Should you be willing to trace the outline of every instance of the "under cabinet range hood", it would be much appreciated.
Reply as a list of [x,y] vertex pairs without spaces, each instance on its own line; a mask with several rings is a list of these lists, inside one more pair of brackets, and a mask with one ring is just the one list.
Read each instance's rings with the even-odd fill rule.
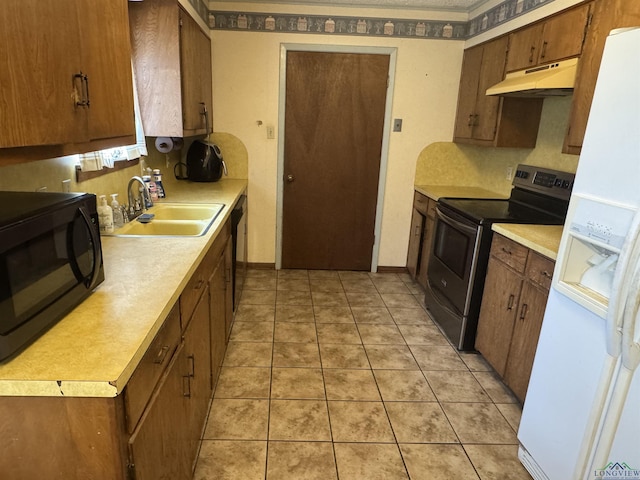
[[564,96],[572,94],[574,86],[578,63],[578,58],[565,60],[514,72],[508,73],[503,81],[487,89],[486,95],[493,95],[527,97]]

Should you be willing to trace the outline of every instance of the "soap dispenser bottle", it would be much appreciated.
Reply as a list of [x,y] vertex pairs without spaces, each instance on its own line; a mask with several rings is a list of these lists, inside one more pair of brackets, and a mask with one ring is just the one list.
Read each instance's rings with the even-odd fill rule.
[[111,205],[113,216],[113,225],[115,229],[122,227],[124,224],[124,218],[122,208],[117,200],[118,194],[116,193],[111,195],[112,200]]
[[113,220],[113,212],[111,208],[107,203],[106,196],[104,195],[100,195],[99,200],[99,204],[97,208],[98,217],[100,230],[101,233],[113,233],[114,229]]

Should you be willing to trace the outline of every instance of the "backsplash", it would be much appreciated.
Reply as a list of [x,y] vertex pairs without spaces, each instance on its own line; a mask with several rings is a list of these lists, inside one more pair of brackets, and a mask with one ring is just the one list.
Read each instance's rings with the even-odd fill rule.
[[[144,167],[161,169],[169,200],[172,185],[179,181],[174,178],[173,171],[175,163],[183,161],[192,139],[187,141],[182,149],[170,152],[168,156],[157,151],[155,147],[155,138],[147,137],[147,144],[149,155],[138,165],[115,171],[97,178],[77,183],[75,171],[78,156],[62,157],[0,167],[0,191],[35,191],[45,187],[47,191],[62,192],[62,180],[71,179],[70,192],[85,192],[108,196],[113,193],[118,193],[120,202],[127,203],[126,187],[130,178],[135,175],[141,175]],[[247,178],[248,168],[248,154],[245,146],[236,136],[224,133],[212,133],[209,140],[218,145],[221,150],[229,171],[229,178]]]
[[86,192],[98,195],[108,195],[118,192],[120,201],[126,197],[126,186],[131,176],[140,174],[140,166],[137,165],[79,183],[76,180],[75,170],[77,162],[77,156],[64,157],[28,162],[29,163],[11,165],[0,168],[0,190],[11,191],[35,191],[45,187],[47,192],[62,192],[62,181],[67,179],[71,180],[70,187],[70,192]]
[[426,147],[419,155],[416,167],[415,185],[442,185],[479,186],[508,196],[511,189],[511,179],[507,179],[507,171],[515,172],[517,164],[527,164],[575,173],[578,163],[578,156],[561,153],[572,97],[545,98],[536,149],[512,149],[479,147],[448,142],[436,142]]

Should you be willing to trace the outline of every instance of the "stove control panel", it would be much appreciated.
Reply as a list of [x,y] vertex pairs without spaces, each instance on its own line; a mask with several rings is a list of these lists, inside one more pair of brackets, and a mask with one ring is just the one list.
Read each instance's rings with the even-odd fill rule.
[[575,174],[567,172],[560,171],[533,166],[520,164],[517,168],[512,184],[516,187],[540,192],[560,198],[569,199],[575,178]]

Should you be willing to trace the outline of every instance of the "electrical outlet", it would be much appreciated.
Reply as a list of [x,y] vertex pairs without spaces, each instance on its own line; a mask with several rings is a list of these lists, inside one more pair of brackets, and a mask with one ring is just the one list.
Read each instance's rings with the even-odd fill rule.
[[393,131],[396,132],[401,132],[402,130],[402,119],[394,119],[393,126]]
[[62,192],[65,193],[70,193],[70,185],[71,181],[70,179],[66,179],[61,182],[62,184]]
[[506,170],[506,180],[512,180],[513,178],[513,168],[512,166],[508,166]]
[[266,128],[267,135],[267,139],[273,139],[275,138],[275,134],[274,130],[275,130],[273,125],[267,125]]

